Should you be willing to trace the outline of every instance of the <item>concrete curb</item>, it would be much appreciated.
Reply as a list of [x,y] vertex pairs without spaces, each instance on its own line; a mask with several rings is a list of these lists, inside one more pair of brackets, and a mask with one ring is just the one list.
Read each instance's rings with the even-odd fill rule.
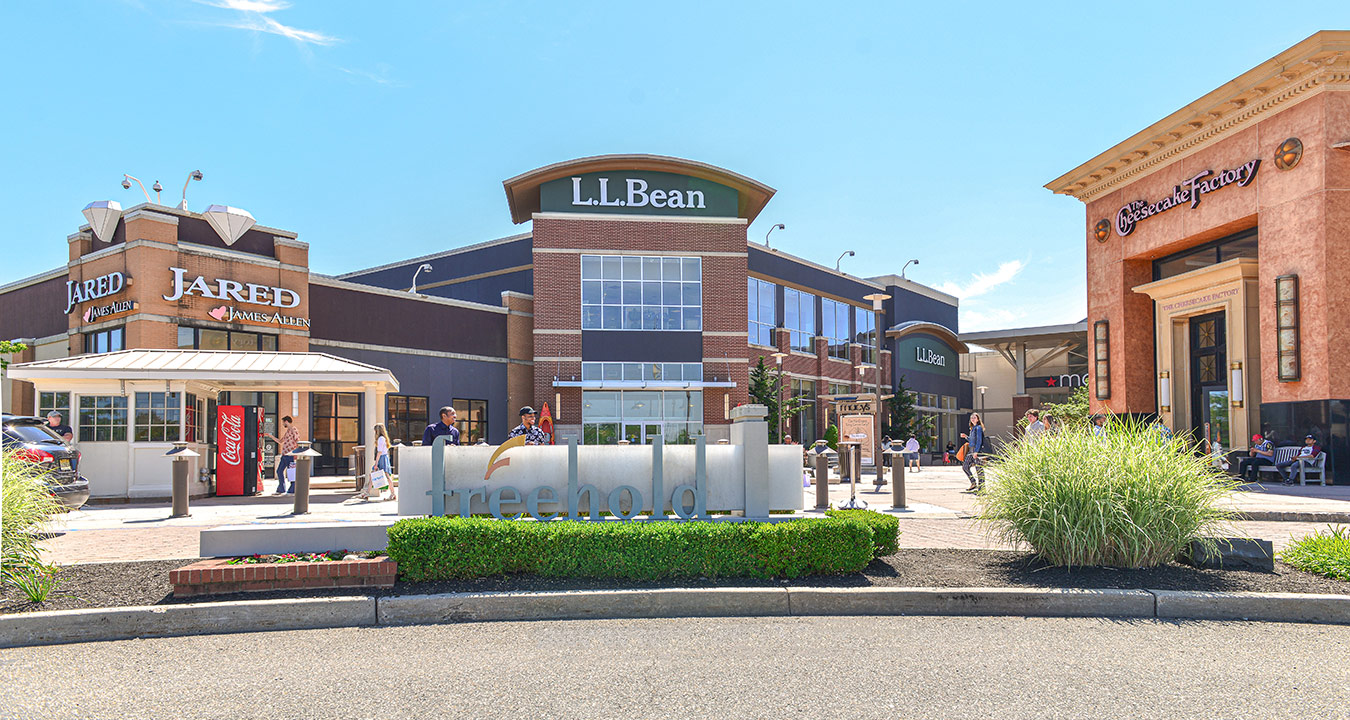
[[1350,523],[1350,512],[1322,511],[1263,511],[1255,510],[1238,512],[1235,519],[1241,521],[1309,522],[1336,524]]
[[501,621],[689,617],[880,616],[911,615],[1140,618],[1296,622],[1350,625],[1350,595],[1097,589],[865,587],[860,588],[756,587],[752,588],[684,588],[550,592],[463,593],[377,597],[365,596],[262,600],[46,612],[0,615],[0,648],[166,636],[305,629]]
[[332,597],[259,600],[41,612],[0,615],[0,648],[167,636],[364,626],[376,625],[376,598],[367,596]]
[[1157,598],[1156,617],[1161,618],[1178,618],[1208,620],[1245,620],[1342,624],[1350,624],[1350,596],[1315,594],[1276,593],[1169,591],[1152,591]]
[[379,623],[383,625],[430,624],[452,622],[631,618],[762,616],[789,616],[789,592],[786,588],[765,588],[726,588],[627,590],[555,592],[463,593],[380,597],[378,601]]

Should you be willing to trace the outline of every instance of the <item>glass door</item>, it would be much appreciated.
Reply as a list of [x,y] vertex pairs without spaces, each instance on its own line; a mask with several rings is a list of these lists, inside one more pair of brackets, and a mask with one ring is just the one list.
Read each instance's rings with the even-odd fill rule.
[[1229,392],[1227,386],[1205,386],[1204,391],[1204,404],[1202,408],[1204,426],[1208,429],[1208,442],[1220,444],[1225,452],[1231,449],[1229,397]]
[[1206,441],[1206,452],[1208,441],[1222,442],[1224,449],[1229,449],[1227,395],[1226,322],[1225,313],[1221,311],[1194,317],[1189,320],[1190,362],[1191,427],[1197,441]]
[[653,444],[655,438],[663,435],[663,426],[659,423],[627,423],[623,425],[624,431],[623,437],[631,444]]

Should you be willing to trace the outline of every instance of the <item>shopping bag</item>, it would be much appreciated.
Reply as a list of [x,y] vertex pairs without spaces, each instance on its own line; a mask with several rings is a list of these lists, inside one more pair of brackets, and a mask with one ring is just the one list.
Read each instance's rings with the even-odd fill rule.
[[374,490],[383,491],[389,487],[389,479],[385,472],[377,466],[371,470],[369,483],[370,489]]
[[966,455],[969,449],[969,444],[964,442],[957,452],[957,461],[963,463]]

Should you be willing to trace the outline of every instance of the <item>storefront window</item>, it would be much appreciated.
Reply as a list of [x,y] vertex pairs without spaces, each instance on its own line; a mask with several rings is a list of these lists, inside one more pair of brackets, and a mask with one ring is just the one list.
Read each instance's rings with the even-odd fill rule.
[[79,438],[80,442],[91,441],[126,441],[128,414],[126,396],[79,396]]
[[125,350],[125,329],[120,327],[84,334],[84,341],[85,353],[92,354],[114,352]]
[[195,394],[187,393],[184,409],[185,417],[184,422],[185,442],[201,442],[205,440],[204,423],[205,419],[204,404]]
[[815,419],[816,389],[816,382],[791,378],[791,397],[799,401],[802,409],[790,419],[789,424],[792,437],[798,442],[804,445],[809,445],[817,439]]
[[406,444],[420,440],[426,427],[429,423],[429,402],[426,396],[387,395],[386,399],[387,415],[386,428],[392,440]]
[[773,284],[756,278],[748,278],[747,290],[748,332],[748,342],[755,345],[772,346],[772,330],[775,325],[775,297]]
[[650,443],[659,436],[667,443],[689,443],[703,433],[702,392],[697,390],[674,391],[585,391],[582,395],[583,444],[613,444],[624,438],[633,444]]
[[702,293],[701,258],[581,255],[582,328],[588,330],[682,330],[697,331],[702,329]]
[[850,335],[849,320],[849,305],[826,298],[822,298],[822,335],[828,340],[828,353],[830,357],[845,360],[849,360],[848,345]]
[[855,341],[861,345],[861,363],[876,364],[875,355],[876,334],[875,313],[869,309],[855,307]]
[[487,437],[488,417],[488,404],[486,400],[461,399],[454,399],[452,404],[456,411],[457,417],[456,427],[461,431],[461,444],[472,444]]
[[[355,451],[355,446],[361,442],[361,393],[352,393],[311,392],[311,415],[313,448],[322,455],[314,459],[316,474],[347,474],[351,472],[349,458]],[[368,464],[373,464],[373,447],[367,450]]]
[[275,352],[277,348],[277,338],[275,334],[178,326],[178,348],[183,349],[251,351],[262,351]]
[[811,340],[816,334],[815,311],[815,295],[790,288],[784,288],[784,325],[790,332],[790,344],[791,350],[802,352],[814,352]]
[[45,420],[48,414],[53,411],[61,413],[63,422],[70,425],[74,419],[70,411],[70,392],[62,391],[58,392],[50,391],[43,391],[38,394],[38,416]]
[[176,392],[136,392],[135,427],[134,439],[138,442],[170,442],[179,441],[181,416],[180,394]]
[[682,363],[582,362],[582,381],[595,381],[702,382],[702,363]]
[[1153,271],[1154,281],[1171,277],[1236,258],[1249,258],[1256,259],[1258,255],[1258,228],[1251,228],[1217,240],[1153,261]]

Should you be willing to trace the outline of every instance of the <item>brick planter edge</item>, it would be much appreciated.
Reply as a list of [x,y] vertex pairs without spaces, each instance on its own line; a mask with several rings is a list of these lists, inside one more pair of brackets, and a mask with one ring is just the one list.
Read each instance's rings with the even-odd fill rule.
[[200,561],[168,573],[174,597],[182,597],[243,592],[258,592],[282,589],[315,589],[341,587],[359,587],[388,588],[394,585],[397,572],[397,563],[383,556],[372,559],[343,560],[318,562],[227,564],[232,558],[214,558]]

